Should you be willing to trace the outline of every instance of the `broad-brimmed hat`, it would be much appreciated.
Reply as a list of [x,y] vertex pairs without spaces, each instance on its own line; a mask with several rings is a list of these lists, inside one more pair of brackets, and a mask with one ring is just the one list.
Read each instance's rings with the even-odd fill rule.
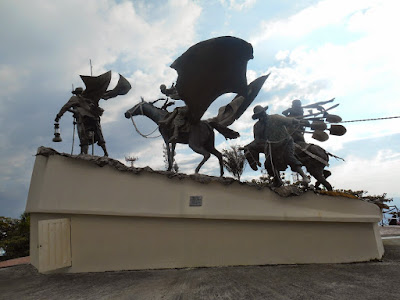
[[83,92],[83,88],[81,87],[77,87],[73,92],[72,90],[72,94],[76,95],[84,93]]
[[252,119],[255,119],[260,118],[258,117],[268,109],[268,105],[264,107],[260,105],[258,105],[254,107],[253,112],[254,113],[252,117]]

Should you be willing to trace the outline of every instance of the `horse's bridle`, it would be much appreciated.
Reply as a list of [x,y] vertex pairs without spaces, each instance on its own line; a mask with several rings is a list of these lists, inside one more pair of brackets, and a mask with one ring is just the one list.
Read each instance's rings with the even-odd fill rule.
[[144,103],[145,102],[140,102],[135,108],[132,112],[131,114],[130,112],[131,118],[133,117],[133,113],[140,107],[142,117],[143,115],[144,117],[143,107],[142,107]]
[[141,133],[136,124],[133,118],[133,114],[140,106],[140,111],[142,116],[145,116],[143,110],[143,108],[144,102],[140,102],[136,108],[130,113],[131,117],[130,116],[133,125],[135,128],[136,132],[140,135],[145,138],[157,138],[161,136],[161,134],[157,136],[151,137],[149,136],[152,134],[158,129],[159,129],[159,126],[156,127],[151,133],[147,134],[145,134]]

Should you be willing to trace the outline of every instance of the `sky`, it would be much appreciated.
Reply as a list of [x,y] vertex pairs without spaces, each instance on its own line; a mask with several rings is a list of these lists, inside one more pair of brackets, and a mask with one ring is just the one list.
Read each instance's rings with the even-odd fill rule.
[[[220,151],[232,145],[244,145],[252,141],[252,110],[255,105],[269,105],[268,113],[279,114],[291,105],[291,100],[300,99],[304,105],[333,98],[340,104],[332,113],[340,115],[344,121],[400,116],[400,58],[400,42],[398,37],[400,1],[394,0],[295,0],[192,0],[147,1],[109,0],[86,0],[84,4],[77,0],[41,0],[25,1],[1,0],[0,8],[0,119],[0,216],[17,217],[24,211],[36,152],[39,146],[51,147],[60,152],[71,153],[73,127],[71,114],[66,113],[60,121],[62,143],[52,143],[54,120],[57,113],[70,97],[72,87],[84,86],[79,75],[90,75],[90,59],[96,76],[110,70],[114,73],[111,85],[116,83],[119,73],[125,76],[133,87],[127,95],[100,102],[105,111],[102,117],[102,128],[110,157],[125,163],[125,156],[138,156],[137,167],[149,166],[157,170],[165,169],[163,155],[163,142],[161,138],[145,139],[135,132],[130,120],[124,117],[124,112],[139,102],[141,97],[149,101],[161,98],[160,84],[170,85],[176,81],[177,72],[169,67],[172,62],[195,43],[215,37],[229,35],[241,38],[252,44],[255,58],[248,62],[247,78],[249,82],[262,75],[272,73],[252,105],[231,127],[242,135],[239,139],[226,141],[221,135],[216,134],[216,148]],[[400,190],[397,185],[400,177],[400,119],[347,123],[347,132],[343,137],[333,136],[323,144],[306,136],[308,142],[318,144],[330,152],[345,159],[345,163],[331,158],[329,170],[333,173],[329,180],[336,189],[364,190],[373,195],[387,193],[388,197],[395,197],[395,204],[400,207]],[[184,145],[178,145],[176,158],[180,172],[191,174],[202,158]],[[219,107],[228,103],[235,95],[229,94],[216,99],[203,118],[215,116]],[[134,119],[142,133],[148,133],[156,129],[156,124],[140,115]],[[201,168],[201,173],[218,176],[218,160],[213,157]],[[242,180],[257,178],[262,174],[247,167]],[[95,155],[102,155],[101,147],[95,146]],[[79,154],[79,143],[75,141],[74,154]]]

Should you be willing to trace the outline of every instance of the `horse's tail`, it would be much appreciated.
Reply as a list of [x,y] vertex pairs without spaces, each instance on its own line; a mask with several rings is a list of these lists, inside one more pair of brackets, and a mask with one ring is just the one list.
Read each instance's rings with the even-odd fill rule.
[[207,123],[211,126],[211,127],[215,129],[227,139],[235,139],[239,137],[240,135],[239,133],[227,127],[216,122],[211,122],[213,121]]

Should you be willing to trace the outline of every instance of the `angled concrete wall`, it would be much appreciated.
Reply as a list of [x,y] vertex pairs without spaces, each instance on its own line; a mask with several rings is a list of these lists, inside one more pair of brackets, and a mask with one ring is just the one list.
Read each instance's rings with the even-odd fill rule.
[[[359,200],[340,197],[323,196],[310,192],[294,197],[283,198],[266,188],[261,190],[254,187],[235,182],[227,186],[215,180],[205,184],[188,177],[170,178],[162,174],[144,171],[137,174],[127,171],[123,172],[107,164],[100,168],[95,162],[55,154],[46,156],[38,154],[34,167],[26,210],[31,213],[31,263],[38,267],[38,221],[48,219],[67,218],[71,219],[71,238],[72,266],[59,271],[71,272],[211,266],[307,263],[330,263],[364,261],[382,258],[383,248],[377,226],[381,216],[377,206]],[[190,206],[190,196],[202,196],[201,206]]]

